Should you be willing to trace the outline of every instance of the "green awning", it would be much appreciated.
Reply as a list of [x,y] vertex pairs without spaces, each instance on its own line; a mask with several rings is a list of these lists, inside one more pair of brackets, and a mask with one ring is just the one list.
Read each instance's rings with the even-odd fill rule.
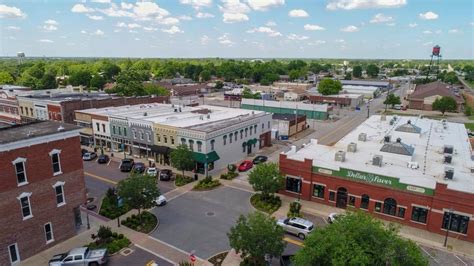
[[257,139],[255,138],[253,139],[247,141],[249,142],[246,142],[250,145],[254,145],[253,144],[257,143]]
[[194,160],[200,163],[210,163],[219,160],[220,158],[216,152],[214,151],[213,151],[207,154],[207,161],[206,158],[206,154],[199,153],[195,152],[193,154]]

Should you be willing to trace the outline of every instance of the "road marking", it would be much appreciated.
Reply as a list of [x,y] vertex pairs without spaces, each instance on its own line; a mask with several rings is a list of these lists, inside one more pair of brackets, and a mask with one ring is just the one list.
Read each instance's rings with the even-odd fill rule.
[[352,126],[352,124],[351,123],[357,119],[359,118],[361,118],[357,115],[348,121],[344,123],[340,126],[335,128],[330,132],[327,134],[323,136],[318,139],[318,142],[322,142],[326,138],[334,136],[334,132],[335,130],[340,131],[341,129],[345,129],[348,126]]
[[460,260],[465,266],[469,265],[463,261],[460,257],[455,254],[453,254],[456,258]]
[[84,174],[89,176],[100,180],[111,184],[116,185],[119,183],[117,182],[103,177],[87,172],[84,171]]
[[439,264],[441,263],[437,260],[436,260],[434,256],[433,256],[426,250],[421,246],[419,245],[420,248],[432,259],[437,263],[435,264]]
[[110,158],[107,164],[107,166],[109,166],[112,160]]
[[[188,255],[192,253],[183,250],[179,248],[167,243],[152,236],[148,235],[148,237],[155,241],[156,241],[164,245],[168,246],[168,247],[176,250],[182,253]],[[202,258],[199,257],[194,254],[197,259],[203,261],[207,261]]]
[[171,260],[166,258],[161,255],[159,255],[159,254],[148,249],[137,244],[133,244],[137,247],[143,250],[160,258],[174,265],[175,265],[175,262],[171,261]]
[[287,237],[284,237],[283,240],[290,243],[300,246],[304,246],[304,243],[300,241],[295,240]]

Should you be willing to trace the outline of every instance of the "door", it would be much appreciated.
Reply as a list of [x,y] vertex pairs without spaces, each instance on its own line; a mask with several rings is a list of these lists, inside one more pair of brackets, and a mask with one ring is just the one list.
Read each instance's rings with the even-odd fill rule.
[[248,143],[247,146],[247,154],[251,154],[252,150],[252,144]]
[[345,187],[339,187],[337,191],[336,203],[336,207],[341,208],[346,208],[347,204],[347,189],[343,188]]

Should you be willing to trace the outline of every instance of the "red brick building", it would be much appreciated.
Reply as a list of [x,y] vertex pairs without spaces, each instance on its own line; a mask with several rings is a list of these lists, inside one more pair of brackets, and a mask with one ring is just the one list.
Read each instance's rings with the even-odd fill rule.
[[444,96],[448,97],[452,97],[456,101],[457,105],[457,112],[461,112],[463,107],[464,99],[461,95],[458,88],[440,81],[435,81],[427,84],[417,85],[414,92],[408,97],[409,104],[409,108],[412,109],[424,110],[431,111],[433,102],[438,98],[440,98]]
[[399,118],[395,121],[377,116],[372,117],[333,146],[318,145],[316,139],[297,151],[295,146],[288,152],[280,154],[280,170],[286,177],[285,189],[281,190],[282,194],[345,209],[366,211],[379,218],[400,223],[444,235],[449,226],[449,236],[459,239],[474,242],[474,188],[472,150],[466,134],[462,132],[463,124],[445,123],[435,120],[411,118]]
[[18,262],[67,239],[75,235],[77,229],[81,224],[79,206],[86,201],[86,194],[83,173],[83,167],[80,155],[79,132],[79,127],[51,121],[29,124],[0,129],[0,181],[0,222],[2,226],[0,230],[0,265],[8,265]]

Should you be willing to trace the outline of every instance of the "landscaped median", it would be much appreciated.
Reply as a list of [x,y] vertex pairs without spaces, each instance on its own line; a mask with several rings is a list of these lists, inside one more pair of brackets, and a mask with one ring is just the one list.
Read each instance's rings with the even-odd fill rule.
[[280,172],[277,163],[266,163],[264,164],[258,164],[252,171],[249,175],[249,182],[252,186],[255,191],[259,191],[260,193],[255,194],[250,198],[250,202],[252,206],[258,210],[271,214],[277,210],[281,207],[281,200],[278,196],[274,195],[283,185],[284,179]]
[[212,177],[206,177],[198,182],[194,187],[193,190],[201,191],[206,190],[211,190],[221,185],[220,181],[218,180],[212,179]]
[[134,214],[124,220],[121,221],[121,224],[134,230],[140,232],[147,234],[153,231],[156,227],[158,223],[158,220],[156,216],[149,212],[145,211],[144,211],[137,215]]
[[277,210],[281,207],[281,199],[277,196],[272,195],[272,196],[269,195],[266,199],[262,198],[262,194],[258,193],[253,195],[252,195],[250,199],[251,205],[258,210],[261,211],[271,214]]
[[110,227],[100,226],[99,230],[98,230],[97,234],[92,237],[94,241],[85,246],[89,247],[91,249],[97,249],[106,248],[109,254],[114,254],[118,252],[122,249],[129,246],[132,242],[122,234],[118,234],[111,231]]
[[175,182],[175,186],[180,187],[185,185],[194,181],[194,179],[192,177],[184,176],[180,174],[176,174]]

